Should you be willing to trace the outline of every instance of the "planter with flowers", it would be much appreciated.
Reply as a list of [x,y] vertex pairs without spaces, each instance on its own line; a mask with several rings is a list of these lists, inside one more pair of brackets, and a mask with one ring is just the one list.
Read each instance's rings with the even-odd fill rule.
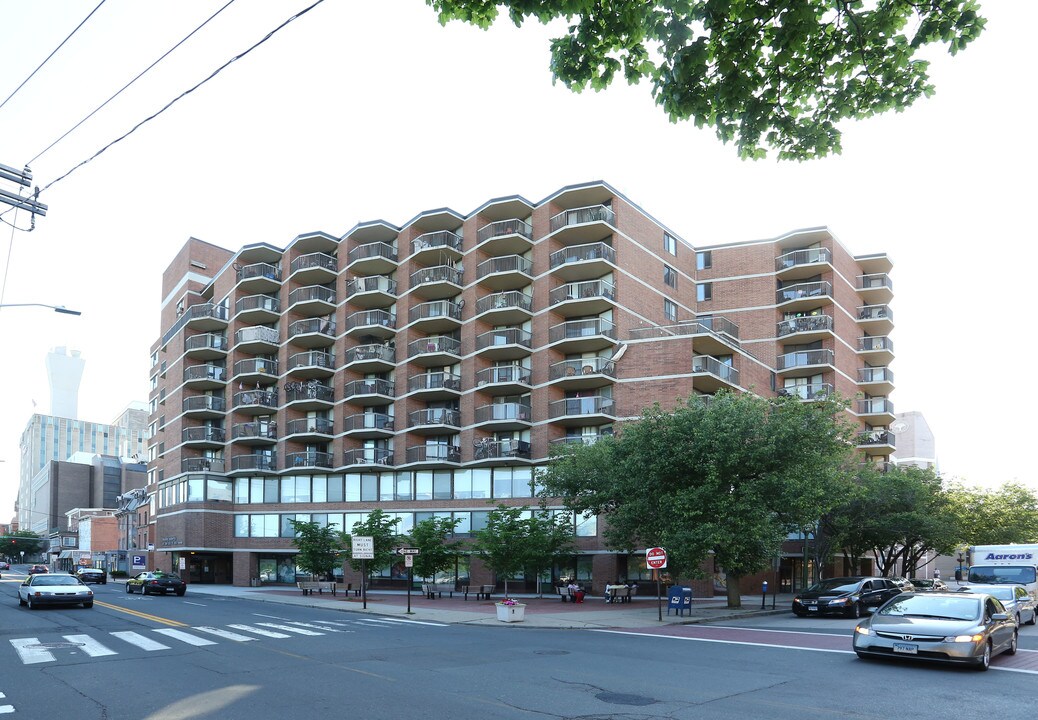
[[502,622],[520,622],[524,620],[525,612],[525,604],[517,602],[515,599],[507,598],[496,604],[498,620]]

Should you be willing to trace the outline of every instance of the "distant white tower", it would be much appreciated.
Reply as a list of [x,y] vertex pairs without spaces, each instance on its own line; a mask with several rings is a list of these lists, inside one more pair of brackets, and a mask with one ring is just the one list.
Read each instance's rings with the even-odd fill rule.
[[85,363],[79,351],[61,346],[51,349],[46,358],[46,364],[51,398],[50,407],[50,415],[61,418],[78,419],[78,393]]

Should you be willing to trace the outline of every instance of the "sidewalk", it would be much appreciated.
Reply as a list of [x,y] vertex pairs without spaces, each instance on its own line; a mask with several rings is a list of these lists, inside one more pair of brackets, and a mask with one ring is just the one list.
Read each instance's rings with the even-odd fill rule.
[[778,596],[775,610],[771,610],[771,596],[767,602],[767,609],[761,611],[761,596],[743,596],[741,609],[730,610],[724,597],[694,598],[692,610],[679,616],[674,610],[668,616],[666,598],[662,602],[662,623],[655,597],[638,597],[627,603],[607,604],[601,597],[590,597],[580,604],[563,603],[556,597],[515,594],[510,596],[526,604],[524,622],[504,623],[496,619],[496,599],[489,600],[462,599],[461,593],[431,600],[419,593],[411,593],[411,614],[407,614],[407,595],[399,591],[370,591],[367,596],[367,610],[363,606],[362,598],[344,595],[303,595],[299,589],[191,584],[187,596],[212,596],[241,598],[263,602],[399,617],[418,621],[489,626],[587,629],[604,628],[638,628],[732,620],[737,618],[791,613],[791,595]]

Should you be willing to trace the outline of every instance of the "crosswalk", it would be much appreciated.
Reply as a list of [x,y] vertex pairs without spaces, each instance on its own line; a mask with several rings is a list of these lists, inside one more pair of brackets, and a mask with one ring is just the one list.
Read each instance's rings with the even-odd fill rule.
[[[41,640],[36,637],[15,638],[8,641],[24,665],[33,665],[58,661],[56,653],[81,653],[90,658],[100,658],[118,655],[126,650],[124,644],[145,652],[167,651],[182,646],[203,647],[215,645],[222,641],[245,643],[263,639],[277,640],[301,636],[311,637],[354,632],[356,628],[417,626],[450,627],[446,624],[395,618],[377,618],[373,617],[346,621],[334,620],[295,621],[279,619],[230,624],[224,627],[200,626],[177,628],[156,628],[138,631],[112,631],[100,639],[87,634],[62,635],[60,640]],[[0,702],[0,715],[6,711]]]

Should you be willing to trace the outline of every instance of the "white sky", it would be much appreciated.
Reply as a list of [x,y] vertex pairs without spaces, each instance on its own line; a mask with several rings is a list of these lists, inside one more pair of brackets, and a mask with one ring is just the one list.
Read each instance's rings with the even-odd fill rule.
[[[954,59],[937,53],[931,70],[938,94],[906,112],[845,125],[843,156],[809,163],[742,162],[707,129],[671,124],[651,102],[648,88],[620,84],[602,93],[574,94],[550,82],[548,29],[533,24],[519,31],[503,20],[489,33],[457,22],[443,29],[421,0],[387,3],[325,2],[154,120],[40,196],[50,209],[32,233],[14,233],[4,303],[40,302],[82,310],[79,319],[32,307],[0,310],[0,375],[6,382],[0,425],[0,517],[6,520],[16,494],[19,436],[34,408],[50,410],[44,360],[50,346],[78,347],[87,361],[79,401],[80,419],[110,423],[130,401],[148,399],[149,345],[157,338],[161,272],[190,235],[233,250],[252,241],[283,246],[299,233],[321,229],[339,236],[358,222],[380,218],[399,225],[423,210],[448,206],[465,215],[492,197],[518,193],[535,202],[566,184],[604,179],[694,245],[772,237],[795,228],[827,224],[853,253],[888,252],[894,263],[895,410],[923,412],[935,434],[942,471],[976,485],[1017,479],[1036,486],[1026,455],[1031,446],[1025,365],[1034,355],[1029,337],[1032,277],[1038,265],[1033,221],[1036,104],[1029,81],[1038,3],[983,3],[989,26],[978,42]],[[224,3],[110,0],[0,112],[0,163],[20,168]],[[106,108],[31,165],[41,188],[156,111],[309,3],[250,0],[236,3]],[[0,103],[97,4],[94,0],[0,4]],[[8,255],[10,228],[0,225],[0,259]]]

